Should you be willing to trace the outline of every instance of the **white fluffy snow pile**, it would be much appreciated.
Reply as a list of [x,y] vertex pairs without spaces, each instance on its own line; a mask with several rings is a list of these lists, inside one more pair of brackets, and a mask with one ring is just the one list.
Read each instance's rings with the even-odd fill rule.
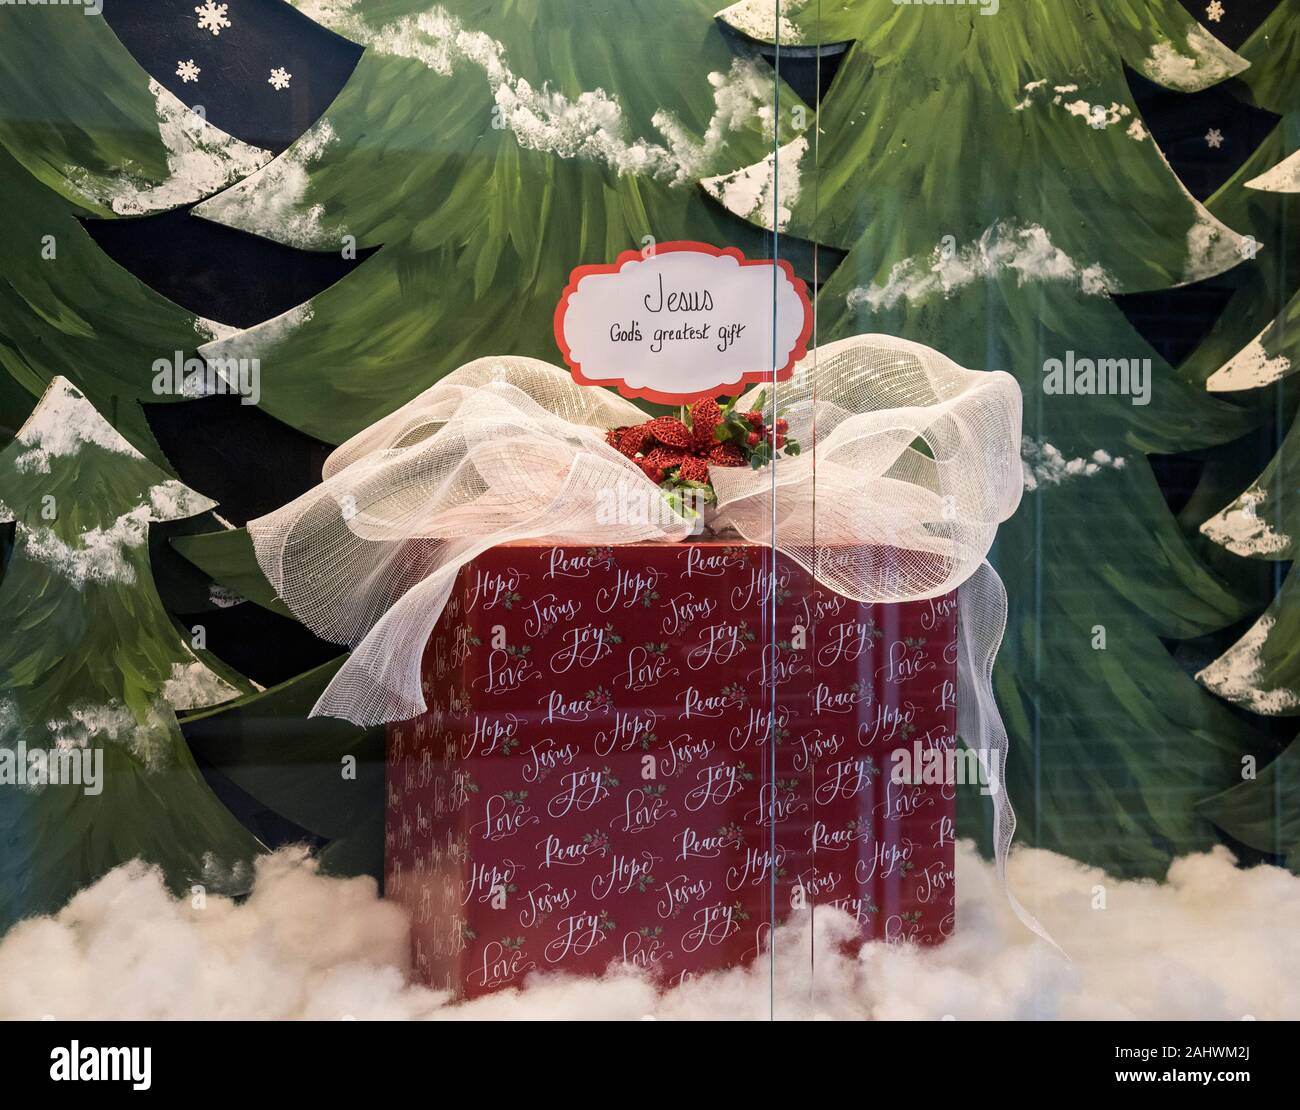
[[[241,905],[211,896],[202,910],[167,894],[157,874],[138,864],[121,867],[76,897],[57,916],[22,922],[0,944],[0,1019],[171,1018],[443,1019],[560,1018],[667,1019],[767,1017],[772,984],[770,964],[707,976],[661,994],[635,975],[613,973],[600,980],[536,977],[526,987],[457,1006],[406,979],[405,921],[399,908],[378,899],[372,881],[322,878],[301,851],[283,850],[261,861],[253,894]],[[1300,880],[1277,868],[1237,869],[1225,849],[1176,861],[1165,883],[1117,881],[1051,852],[1020,850],[1011,862],[1012,884],[1073,960],[1068,961],[1031,936],[1012,916],[988,865],[963,845],[958,858],[959,921],[957,935],[931,951],[871,944],[856,959],[835,953],[833,941],[848,928],[845,918],[818,911],[815,961],[809,959],[812,931],[805,920],[777,934],[775,970],[779,1017],[919,1019],[1300,1018],[1300,944],[1293,924],[1300,914]]]

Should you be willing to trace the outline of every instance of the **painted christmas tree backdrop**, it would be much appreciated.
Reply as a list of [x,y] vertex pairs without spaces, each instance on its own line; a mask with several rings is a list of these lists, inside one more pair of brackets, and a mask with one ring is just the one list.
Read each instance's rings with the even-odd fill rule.
[[81,790],[52,781],[7,785],[0,824],[6,847],[0,872],[0,919],[11,919],[63,901],[108,869],[137,855],[158,862],[172,874],[201,880],[211,889],[240,889],[258,845],[207,787],[180,733],[174,712],[225,702],[250,689],[249,684],[192,648],[168,616],[153,586],[147,539],[152,523],[193,516],[213,504],[162,471],[127,443],[66,379],[56,377],[16,437],[0,455],[0,518],[16,523],[16,540],[0,590],[10,628],[0,649],[0,742],[7,751],[103,752],[98,779]]
[[[999,696],[1012,733],[1010,789],[1026,839],[1128,873],[1161,875],[1171,856],[1213,843],[1217,831],[1195,807],[1221,784],[1238,782],[1243,758],[1265,756],[1268,744],[1249,723],[1208,698],[1170,655],[1166,642],[1199,637],[1240,620],[1249,604],[1204,564],[1169,510],[1146,456],[1189,451],[1240,438],[1256,416],[1206,394],[1161,358],[1132,327],[1110,297],[1201,281],[1241,264],[1251,252],[1239,234],[1194,200],[1171,171],[1132,101],[1124,69],[1190,94],[1243,73],[1248,66],[1175,3],[1006,3],[994,18],[971,9],[934,10],[861,0],[826,12],[815,5],[788,4],[787,40],[803,44],[853,40],[820,107],[816,148],[787,148],[787,198],[776,209],[779,228],[849,252],[820,292],[820,339],[879,329],[933,345],[965,364],[1009,369],[1025,389],[1026,504],[1001,533],[994,561],[1008,584],[1012,612],[998,670]],[[1045,390],[1044,364],[1065,358],[1151,360],[1150,396],[1055,395]],[[754,34],[749,4],[733,10],[738,27]],[[725,201],[729,179],[714,184]]]
[[[1278,255],[1277,224],[1256,221],[1241,172],[1205,207],[1164,160],[1126,73],[1187,98],[1222,85],[1285,117],[1250,164],[1256,177],[1294,153],[1282,14],[1235,53],[1175,0],[1003,0],[995,17],[974,6],[897,5],[890,0],[743,2],[721,11],[707,0],[443,0],[235,0],[222,4],[106,0],[103,19],[68,8],[0,9],[9,77],[0,96],[1,222],[12,251],[0,289],[0,421],[13,431],[60,376],[140,455],[218,504],[147,536],[159,596],[176,625],[136,633],[161,647],[201,626],[240,697],[213,708],[185,707],[184,734],[215,792],[263,844],[307,838],[342,871],[377,870],[380,769],[376,734],[305,716],[338,662],[338,650],[306,635],[268,589],[239,525],[310,486],[326,451],[472,357],[505,352],[556,359],[550,317],[572,266],[682,237],[788,257],[817,289],[819,342],[872,330],[923,341],[967,366],[1012,371],[1024,387],[1026,502],[994,552],[1013,605],[997,685],[1012,737],[1012,791],[1024,838],[1127,874],[1161,875],[1170,859],[1228,835],[1266,853],[1277,849],[1246,829],[1261,803],[1240,786],[1243,757],[1266,763],[1279,748],[1272,732],[1197,684],[1176,652],[1255,618],[1267,600],[1177,521],[1147,458],[1232,450],[1269,418],[1268,406],[1204,388],[1210,374],[1258,336],[1266,364],[1282,349],[1277,277],[1245,276],[1223,322],[1179,369],[1134,330],[1115,299],[1233,276]],[[154,363],[178,353],[259,360],[258,404],[220,394],[155,392]],[[1151,359],[1150,396],[1064,396],[1043,391],[1045,361],[1074,357]],[[152,851],[127,815],[97,822],[112,848],[85,861],[76,881],[140,850],[166,863],[177,886],[201,874],[204,860]],[[48,720],[122,696],[78,670],[40,695]],[[7,913],[53,907],[66,893],[49,871]],[[159,806],[183,808],[194,781],[149,777]],[[72,515],[60,523],[70,550],[113,522]],[[214,856],[243,858],[248,842],[212,833]],[[42,623],[69,619],[38,608],[22,635],[40,643]],[[1297,641],[1280,619],[1272,627],[1278,662]],[[6,565],[4,589],[19,589],[22,550]],[[27,797],[4,817],[38,824]],[[187,746],[169,732],[178,767]],[[1239,338],[1227,317],[1251,321]]]
[[[1251,101],[1282,116],[1275,130],[1209,204],[1211,208],[1246,229],[1268,247],[1250,269],[1216,332],[1192,358],[1211,392],[1247,398],[1267,419],[1266,427],[1281,441],[1266,467],[1218,504],[1203,495],[1196,507],[1218,510],[1199,522],[1199,532],[1231,557],[1260,561],[1271,568],[1276,595],[1235,642],[1196,676],[1205,687],[1247,711],[1284,721],[1300,714],[1300,584],[1294,568],[1300,525],[1300,427],[1295,421],[1298,394],[1294,374],[1300,366],[1300,228],[1300,95],[1293,70],[1300,43],[1300,4],[1285,0],[1241,48],[1252,68],[1242,77]],[[1203,812],[1239,841],[1300,867],[1300,747],[1293,743],[1256,775],[1202,804]],[[1206,484],[1221,494],[1234,470],[1224,466]]]

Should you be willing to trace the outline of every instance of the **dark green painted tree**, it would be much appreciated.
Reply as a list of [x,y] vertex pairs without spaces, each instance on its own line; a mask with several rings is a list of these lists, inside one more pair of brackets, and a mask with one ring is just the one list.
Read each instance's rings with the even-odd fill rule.
[[[1185,382],[1133,330],[1108,295],[1168,288],[1201,279],[1239,264],[1247,252],[1239,236],[1195,201],[1172,174],[1134,106],[1123,65],[1173,89],[1194,92],[1247,67],[1172,1],[1003,0],[995,17],[974,6],[895,5],[889,0],[849,0],[831,5],[791,1],[783,6],[781,33],[786,46],[851,43],[817,112],[815,145],[797,140],[778,157],[777,199],[740,213],[795,236],[849,252],[818,295],[820,343],[860,332],[885,332],[924,342],[969,367],[1009,370],[1024,388],[1026,500],[1002,531],[993,558],[1010,591],[1010,617],[995,682],[1011,736],[1009,784],[1023,839],[1126,874],[1162,875],[1172,857],[1213,844],[1217,835],[1196,804],[1236,780],[1243,755],[1261,750],[1253,731],[1206,695],[1173,660],[1165,642],[1196,637],[1242,618],[1246,606],[1200,559],[1175,523],[1152,474],[1146,455],[1187,451],[1240,437],[1254,418]],[[1151,359],[1150,396],[1052,393],[1045,389],[1045,363],[1076,359]],[[761,4],[739,4],[719,16],[751,36],[771,40],[777,29],[755,15]],[[708,183],[724,203],[744,172]]]
[[[0,778],[0,930],[24,915],[55,910],[75,891],[119,864],[138,857],[163,866],[174,888],[200,882],[210,889],[239,889],[246,882],[248,861],[260,846],[210,791],[181,735],[175,712],[231,700],[252,687],[197,648],[167,614],[154,588],[148,553],[149,526],[202,513],[213,504],[161,471],[126,442],[70,382],[56,377],[14,440],[0,455],[0,519],[16,522],[15,547],[0,585],[0,608],[7,616],[7,631],[0,645],[0,747],[10,779]],[[24,752],[62,750],[103,760],[97,791],[68,784],[21,782]]]
[[[785,41],[853,43],[812,127],[795,95],[758,62],[738,55],[705,0],[616,5],[578,0],[449,0],[433,13],[423,0],[300,0],[305,13],[367,48],[360,65],[325,117],[275,161],[211,135],[186,137],[184,111],[157,91],[99,20],[83,20],[45,54],[35,21],[6,23],[6,55],[20,81],[6,92],[1,134],[18,203],[0,216],[20,238],[34,224],[63,219],[74,267],[22,270],[16,290],[0,289],[3,366],[33,395],[58,372],[69,375],[101,408],[117,396],[122,433],[145,452],[154,449],[134,404],[149,388],[143,367],[210,330],[106,261],[75,225],[74,214],[126,215],[196,199],[243,178],[198,207],[197,215],[298,246],[383,248],[347,279],[285,316],[213,343],[209,352],[263,359],[263,408],[285,423],[337,443],[473,357],[504,351],[555,359],[550,315],[571,268],[656,239],[695,238],[768,254],[774,227],[788,255],[805,239],[848,253],[819,295],[820,340],[879,330],[926,342],[968,366],[1012,370],[1025,386],[1028,501],[996,552],[1013,604],[998,682],[1013,739],[1012,791],[1030,839],[1127,873],[1160,874],[1170,856],[1206,845],[1215,834],[1194,803],[1228,785],[1256,738],[1174,665],[1164,642],[1217,629],[1242,617],[1244,604],[1207,570],[1166,509],[1145,457],[1235,439],[1253,418],[1177,378],[1131,330],[1106,294],[1175,286],[1235,265],[1244,244],[1181,189],[1138,119],[1122,74],[1125,61],[1154,80],[1190,92],[1235,74],[1245,66],[1170,0],[1004,0],[995,19],[975,7],[901,6],[882,0],[781,4]],[[306,687],[287,686],[237,702],[223,753],[217,712],[195,723],[212,758],[249,793],[300,815],[304,827],[325,837],[343,834],[284,773],[257,780],[256,766]],[[1045,395],[1042,365],[1073,350],[1080,357],[1152,357],[1151,398]],[[272,606],[239,532],[187,540],[186,555],[247,596]],[[730,7],[721,18],[752,39],[767,37],[774,5],[759,0]],[[351,735],[324,740],[318,753],[363,743]]]
[[[1224,558],[1248,559],[1272,567],[1280,583],[1270,604],[1237,642],[1200,672],[1198,679],[1217,694],[1253,713],[1284,718],[1300,716],[1300,574],[1294,566],[1300,547],[1300,423],[1294,422],[1296,370],[1300,367],[1300,237],[1300,92],[1293,73],[1300,42],[1300,3],[1284,0],[1241,49],[1252,65],[1241,78],[1255,104],[1280,114],[1283,118],[1238,173],[1209,201],[1212,210],[1237,217],[1262,246],[1218,329],[1190,359],[1211,390],[1254,400],[1283,440],[1265,470],[1212,506],[1199,497],[1197,507],[1216,509],[1199,527],[1203,535],[1223,549]],[[1256,849],[1284,857],[1292,868],[1300,868],[1300,744],[1293,742],[1256,774],[1250,765],[1243,769],[1243,781],[1204,803],[1202,811],[1233,837]]]
[[695,187],[699,177],[753,161],[795,129],[772,118],[776,85],[763,63],[736,58],[713,19],[711,0],[676,0],[656,4],[591,3],[586,0],[450,0],[431,13],[425,0],[298,5],[314,19],[367,48],[352,78],[320,121],[272,164],[195,209],[203,217],[297,246],[336,249],[346,236],[381,250],[353,274],[294,312],[204,349],[233,357],[258,355],[267,369],[261,406],[279,419],[329,442],[340,442],[474,357],[505,352],[559,360],[553,337],[554,308],[572,267],[673,238],[731,243],[758,257],[770,251],[769,237],[722,210]]
[[[246,183],[198,212],[294,245],[384,247],[345,283],[281,318],[228,339],[225,345],[263,357],[264,409],[293,426],[337,442],[414,395],[463,360],[501,349],[554,356],[549,317],[571,266],[643,245],[647,237],[736,241],[761,255],[768,240],[696,191],[697,176],[760,157],[773,135],[791,136],[771,119],[772,77],[759,63],[734,59],[704,0],[631,8],[575,2],[457,3],[443,19],[422,3],[300,5],[366,46],[368,55],[328,115],[276,161],[202,122],[141,70],[104,22],[50,9],[0,9],[8,78],[0,96],[0,229],[17,249],[0,290],[0,403],[15,428],[50,381],[64,374],[149,458],[165,464],[140,405],[175,400],[152,392],[152,362],[229,333],[165,300],[105,256],[80,227],[78,216],[129,217],[190,204],[245,178]],[[374,870],[383,802],[373,780],[382,732],[304,718],[336,662],[271,690],[254,692],[183,721],[193,751],[241,792],[324,843],[327,866]],[[177,547],[247,598],[281,612],[246,549],[244,532],[235,530],[178,540]],[[169,868],[178,883],[194,870],[182,859]],[[361,764],[354,780],[340,772],[351,755]],[[647,64],[647,43],[661,44],[664,55]],[[4,885],[23,880],[17,863]]]
[[0,295],[0,368],[7,384],[0,388],[0,417],[15,428],[55,376],[68,376],[134,446],[159,463],[165,462],[148,428],[141,403],[165,403],[179,398],[152,392],[153,360],[191,351],[214,335],[211,325],[154,292],[106,256],[79,223],[78,217],[132,216],[193,202],[249,173],[270,159],[269,153],[242,144],[202,121],[147,77],[103,21],[70,9],[0,6],[0,37],[5,43],[6,78],[0,96],[0,231],[7,245]]
[[[177,401],[152,389],[154,359],[192,352],[221,329],[162,297],[105,255],[83,228],[78,217],[131,217],[194,202],[266,164],[272,157],[207,125],[142,71],[103,21],[70,10],[0,8],[0,30],[6,45],[6,80],[0,94],[0,226],[9,245],[0,297],[0,443],[8,443],[50,382],[68,377],[128,443],[162,466],[168,466],[146,422],[142,405]],[[243,815],[261,805],[283,835],[304,835],[321,845],[325,865],[341,872],[378,871],[375,857],[382,844],[369,808],[382,816],[382,785],[373,782],[382,734],[305,720],[318,676],[262,691],[241,680],[225,691],[220,728],[211,723],[204,700],[177,708],[193,735],[185,739],[170,709],[136,729],[120,714],[112,719],[120,749],[127,750],[129,728],[144,750],[158,749],[171,762],[146,780],[135,805],[57,793],[46,800],[8,796],[1,812],[13,849],[0,876],[0,920],[57,907],[78,886],[135,854],[164,866],[174,887],[183,887],[212,859],[208,882],[239,891],[247,871],[221,862],[245,860],[259,846],[209,790],[192,754],[244,797]],[[111,671],[100,667],[83,690],[34,646],[44,637],[55,652],[74,630],[96,622],[96,613],[78,609],[83,593],[53,595],[29,564],[20,541],[6,579],[9,612],[28,604],[24,636],[8,645],[15,668],[22,651],[36,670],[20,701],[32,712],[62,723],[100,684],[104,702],[111,697]],[[104,664],[169,658],[179,639],[154,592],[154,576],[174,570],[163,545],[130,552],[150,598],[133,603],[149,618],[133,624],[117,613],[86,646],[98,652],[110,633],[128,640]],[[95,512],[101,479],[93,468],[59,471],[60,494],[79,513]],[[209,499],[190,496],[200,530],[218,526]],[[187,590],[184,613],[212,607],[201,584]],[[92,824],[96,835],[71,850],[58,825],[79,834]],[[109,750],[110,782],[131,783]],[[130,695],[142,714],[148,709],[139,692]],[[34,744],[40,733],[25,727],[23,738]],[[53,802],[67,809],[56,821]]]

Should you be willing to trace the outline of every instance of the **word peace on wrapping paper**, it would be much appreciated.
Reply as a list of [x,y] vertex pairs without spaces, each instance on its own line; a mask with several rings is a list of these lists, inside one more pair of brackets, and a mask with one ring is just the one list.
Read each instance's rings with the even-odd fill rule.
[[555,313],[555,337],[575,380],[584,385],[615,386],[624,396],[682,405],[706,397],[738,394],[745,385],[788,380],[796,363],[805,356],[812,327],[812,308],[806,287],[785,260],[747,260],[740,250],[686,241],[657,245],[653,250],[624,252],[614,264],[586,265],[574,269]]

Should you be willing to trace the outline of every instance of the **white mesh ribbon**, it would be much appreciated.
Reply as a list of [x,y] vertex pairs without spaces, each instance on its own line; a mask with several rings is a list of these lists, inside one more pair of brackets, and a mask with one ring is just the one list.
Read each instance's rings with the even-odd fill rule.
[[[608,391],[576,385],[566,371],[535,359],[493,356],[467,364],[332,452],[321,485],[248,526],[262,570],[294,614],[318,635],[354,649],[312,711],[365,724],[409,718],[423,712],[421,656],[460,568],[489,547],[520,539],[599,546],[688,538],[696,523],[672,510],[640,468],[604,442],[607,429],[644,421],[644,411]],[[1006,596],[986,558],[999,524],[1016,510],[1023,488],[1020,456],[1021,395],[1016,381],[1004,372],[969,372],[926,346],[869,334],[817,348],[775,389],[778,407],[804,452],[761,469],[712,467],[709,474],[718,498],[713,526],[778,549],[840,595],[867,602],[905,602],[940,596],[959,587],[959,735],[979,756],[993,794],[997,861],[1003,873],[1015,822],[1002,787],[1007,739],[992,696],[991,671],[1006,621]],[[757,388],[739,402],[743,411],[756,404]],[[1042,931],[1012,898],[1016,911],[1032,929]]]

